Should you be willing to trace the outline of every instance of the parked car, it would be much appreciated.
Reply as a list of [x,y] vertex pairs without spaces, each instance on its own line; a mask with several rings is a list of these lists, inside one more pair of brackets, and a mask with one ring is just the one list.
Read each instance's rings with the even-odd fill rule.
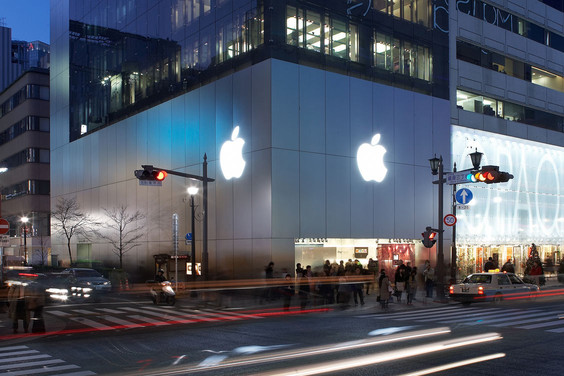
[[68,268],[60,273],[55,273],[50,276],[46,290],[51,300],[58,301],[74,301],[95,300],[99,299],[101,295],[111,292],[111,282],[94,269],[86,268]]
[[499,301],[506,299],[533,298],[540,288],[537,285],[526,283],[516,275],[511,273],[494,272],[496,273],[477,273],[467,276],[462,283],[450,286],[449,294],[451,299],[462,302],[464,304],[469,304],[474,302],[491,301]]

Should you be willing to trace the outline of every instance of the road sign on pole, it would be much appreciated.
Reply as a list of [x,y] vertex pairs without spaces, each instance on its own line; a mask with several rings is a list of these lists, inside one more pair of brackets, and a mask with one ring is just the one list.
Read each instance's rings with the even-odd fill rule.
[[456,216],[455,216],[452,214],[447,214],[444,218],[443,220],[444,224],[448,226],[452,226],[456,224],[457,221]]
[[456,200],[459,204],[466,205],[472,200],[473,196],[472,192],[468,189],[466,188],[462,188],[457,191],[455,195]]
[[10,228],[9,227],[9,223],[6,219],[0,218],[0,234],[6,234],[8,233]]

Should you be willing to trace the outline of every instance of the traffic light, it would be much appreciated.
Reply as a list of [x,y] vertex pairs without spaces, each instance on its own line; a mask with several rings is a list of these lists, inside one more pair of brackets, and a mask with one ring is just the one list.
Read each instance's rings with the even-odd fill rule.
[[422,241],[423,245],[427,248],[432,248],[435,243],[436,243],[436,239],[435,238],[437,233],[433,231],[431,227],[427,227],[425,232],[422,233],[423,240]]
[[506,172],[499,171],[499,166],[484,166],[481,170],[477,171],[471,171],[467,176],[468,181],[475,182],[482,182],[487,184],[500,183],[506,182],[514,177],[513,175]]
[[141,170],[135,170],[135,176],[140,180],[145,180],[162,181],[166,178],[167,174],[167,172],[163,170],[156,170],[151,166],[141,166],[145,169]]

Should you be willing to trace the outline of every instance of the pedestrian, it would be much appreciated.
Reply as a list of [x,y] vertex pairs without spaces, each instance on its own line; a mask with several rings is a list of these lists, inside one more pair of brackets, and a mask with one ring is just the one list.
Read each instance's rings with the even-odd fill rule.
[[381,269],[379,280],[379,298],[382,310],[383,309],[387,309],[388,307],[388,302],[390,298],[391,286],[390,282],[387,276],[386,277],[385,269]]
[[294,283],[290,274],[286,274],[285,277],[285,284],[281,289],[281,294],[283,297],[283,307],[285,311],[288,311],[291,303],[292,296],[294,296],[295,292]]
[[515,273],[515,269],[513,264],[511,263],[511,259],[508,259],[506,263],[502,266],[502,272],[511,273]]
[[301,265],[301,263],[297,263],[296,266],[296,279],[298,279],[302,277],[304,271]]
[[361,268],[357,267],[355,270],[354,278],[357,279],[353,285],[352,284],[353,290],[353,297],[355,305],[356,307],[358,304],[359,299],[362,306],[365,304],[364,300],[363,289],[364,285],[362,281],[358,281],[361,277],[362,276],[362,272]]
[[423,273],[424,277],[425,286],[426,292],[426,297],[428,298],[432,298],[433,296],[433,291],[435,279],[435,272],[433,268],[432,268],[429,260],[425,260],[425,269]]
[[532,278],[535,281],[533,282],[539,286],[542,285],[541,280],[541,279],[543,275],[543,270],[539,262],[535,260],[531,269],[529,273],[529,274]]
[[496,269],[496,267],[492,257],[489,257],[487,262],[485,263],[484,268],[484,272],[489,272],[491,269],[492,271]]
[[274,297],[274,293],[273,288],[270,281],[274,278],[274,263],[271,261],[265,269],[265,281],[267,285],[264,291],[264,298],[268,301],[272,301]]
[[406,282],[409,276],[406,271],[406,266],[401,263],[400,261],[400,265],[396,271],[394,280],[395,284],[395,295],[397,299],[397,302],[400,303],[401,301],[402,295],[405,290],[406,286]]
[[408,306],[413,304],[413,300],[416,294],[417,286],[417,267],[413,267],[411,270],[410,274],[406,283],[407,295],[407,302]]
[[374,290],[374,286],[375,282],[377,276],[378,262],[370,258],[367,267],[367,273],[370,277],[370,281],[366,283],[366,295],[369,295],[370,290]]
[[31,333],[45,333],[45,324],[43,316],[43,310],[45,303],[45,289],[42,284],[37,282],[33,282],[26,287],[26,298],[27,308],[29,312],[28,316],[32,323],[31,328]]
[[19,320],[23,320],[23,329],[26,334],[29,326],[30,316],[30,312],[27,306],[27,302],[25,294],[25,286],[21,283],[16,283],[12,284],[8,293],[9,311],[9,316],[12,320],[13,333],[17,333],[19,325]]

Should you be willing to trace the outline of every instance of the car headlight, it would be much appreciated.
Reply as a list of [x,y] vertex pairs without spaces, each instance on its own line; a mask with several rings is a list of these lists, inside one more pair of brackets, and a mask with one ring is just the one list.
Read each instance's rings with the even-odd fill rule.
[[91,285],[91,282],[86,282],[86,285]]

